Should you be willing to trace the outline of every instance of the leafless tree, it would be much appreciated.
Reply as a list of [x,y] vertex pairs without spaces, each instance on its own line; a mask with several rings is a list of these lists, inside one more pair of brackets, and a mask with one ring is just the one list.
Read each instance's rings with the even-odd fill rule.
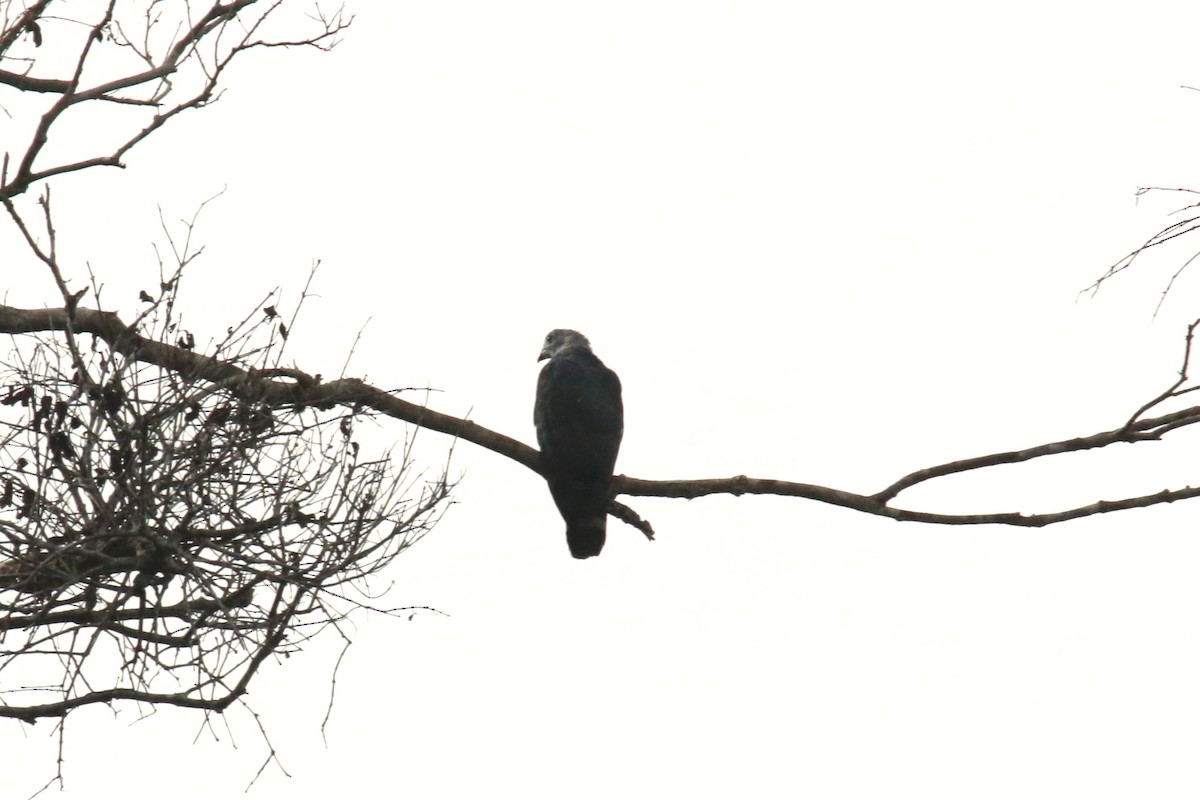
[[[93,4],[0,1],[0,105],[17,107],[29,122],[25,138],[10,136],[0,172],[0,201],[33,256],[55,280],[62,304],[34,309],[0,305],[0,328],[13,342],[0,376],[0,715],[30,721],[98,702],[168,703],[217,713],[239,699],[263,661],[297,647],[363,603],[366,580],[427,530],[443,508],[451,488],[444,471],[427,480],[414,473],[407,451],[366,458],[354,433],[365,416],[389,417],[471,442],[538,473],[538,453],[522,442],[352,377],[325,380],[279,359],[293,320],[285,322],[274,305],[261,304],[216,343],[199,345],[173,312],[184,268],[192,255],[185,242],[133,319],[104,310],[95,280],[80,289],[58,258],[48,179],[78,170],[120,165],[136,145],[185,109],[202,107],[216,96],[227,64],[252,47],[331,46],[350,22],[339,13],[288,19],[289,0],[160,3],[147,0]],[[803,498],[902,521],[963,525],[1044,526],[1080,517],[1194,498],[1200,488],[1184,485],[1037,514],[1012,512],[944,513],[899,505],[905,491],[946,477],[1085,450],[1160,440],[1200,421],[1200,405],[1189,405],[1194,322],[1186,331],[1178,373],[1163,390],[1106,430],[918,469],[869,494],[764,477],[652,480],[618,476],[617,495],[697,498],[709,494],[774,494]],[[65,111],[88,103],[127,111],[125,134],[84,153],[51,152],[49,132],[71,124]],[[653,539],[652,526],[615,499],[610,512]],[[1194,229],[1191,220],[1161,232],[1146,248]],[[271,33],[306,23],[317,27],[296,39]],[[1122,260],[1096,285],[1129,266]]]
[[[62,330],[21,335],[0,367],[0,716],[31,722],[43,717],[63,717],[82,705],[128,701],[222,712],[241,697],[266,659],[289,654],[357,608],[373,605],[369,579],[432,527],[444,509],[452,487],[444,470],[428,479],[414,472],[409,437],[401,450],[368,457],[360,445],[356,426],[372,412],[355,403],[337,405],[261,396],[242,379],[293,381],[298,388],[308,378],[279,365],[283,343],[297,316],[285,323],[273,306],[259,306],[210,348],[209,362],[231,372],[221,377],[142,361],[136,334],[120,334],[113,345],[69,319]],[[174,271],[164,277],[133,326],[187,356],[195,356],[195,339],[172,315],[188,254],[185,249]],[[72,308],[79,322],[103,313]],[[58,264],[47,249],[47,264],[57,276]]]
[[[0,6],[0,85],[11,90],[1,96],[22,112],[13,116],[0,176],[0,200],[10,200],[51,177],[99,166],[123,167],[123,158],[141,141],[186,110],[200,108],[217,98],[224,72],[235,59],[255,48],[304,47],[330,48],[349,24],[341,9],[327,15],[316,5],[315,12],[299,13],[297,3],[286,0],[250,0],[163,2],[151,0],[106,0],[102,2],[71,2],[67,0],[3,0]],[[63,136],[83,118],[78,112],[96,107],[119,111],[112,140],[87,141],[87,137]],[[52,127],[63,140],[88,142],[83,152],[65,152],[49,147]],[[309,30],[296,38],[284,34],[299,25]]]
[[[267,660],[287,655],[363,606],[378,610],[371,578],[427,531],[445,510],[452,486],[443,468],[428,476],[414,471],[410,436],[391,451],[371,455],[360,445],[359,424],[375,412],[357,403],[311,402],[259,394],[265,380],[299,389],[319,381],[281,365],[288,333],[302,323],[298,309],[287,318],[266,301],[253,308],[218,341],[198,344],[175,310],[184,270],[196,254],[190,222],[178,236],[164,224],[169,246],[152,291],[142,292],[142,311],[127,325],[102,309],[102,284],[93,277],[81,288],[60,261],[48,179],[92,167],[118,166],[133,147],[181,112],[210,103],[231,60],[252,48],[308,45],[327,49],[350,22],[340,14],[286,16],[295,3],[234,0],[225,3],[63,2],[0,2],[0,105],[12,110],[0,175],[0,198],[13,229],[58,288],[65,317],[55,325],[52,312],[15,313],[10,349],[0,355],[0,716],[31,723],[96,703],[168,704],[214,714],[242,701],[252,678]],[[94,151],[76,152],[49,147],[51,131],[66,133],[74,121],[68,112],[89,105],[115,110],[117,141],[62,136]],[[270,33],[304,26],[310,31],[296,39]],[[145,357],[151,350],[173,354],[161,365]],[[41,193],[29,203],[23,195],[36,185]]]

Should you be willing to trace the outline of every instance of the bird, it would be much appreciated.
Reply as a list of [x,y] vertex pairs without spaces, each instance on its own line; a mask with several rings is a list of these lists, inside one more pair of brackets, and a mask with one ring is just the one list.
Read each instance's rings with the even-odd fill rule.
[[554,329],[545,338],[537,361],[549,360],[538,376],[534,413],[534,420],[540,452],[540,465],[554,501],[566,524],[566,538],[571,555],[579,560],[599,555],[605,543],[607,513],[612,497],[612,479],[623,432],[623,410],[620,379],[592,351],[588,339],[576,330]]

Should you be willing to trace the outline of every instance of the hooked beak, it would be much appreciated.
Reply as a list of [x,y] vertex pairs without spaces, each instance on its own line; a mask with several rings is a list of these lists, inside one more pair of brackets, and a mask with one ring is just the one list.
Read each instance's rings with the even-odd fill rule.
[[551,358],[551,352],[547,349],[543,349],[540,353],[537,360],[539,362]]

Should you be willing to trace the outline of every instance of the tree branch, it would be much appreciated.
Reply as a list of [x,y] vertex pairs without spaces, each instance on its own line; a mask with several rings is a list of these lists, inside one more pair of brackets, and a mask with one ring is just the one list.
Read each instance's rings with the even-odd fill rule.
[[[538,452],[526,444],[475,423],[432,410],[351,377],[328,382],[297,369],[263,370],[245,369],[201,353],[144,338],[113,313],[79,307],[70,321],[66,309],[23,309],[0,305],[0,334],[63,331],[70,322],[75,332],[92,334],[126,357],[168,369],[187,379],[212,383],[244,400],[272,407],[334,407],[367,408],[418,426],[469,441],[541,474]],[[1200,406],[1194,406],[1152,418],[1134,418],[1117,429],[1025,448],[954,461],[910,472],[875,494],[866,495],[813,484],[739,476],[722,479],[652,481],[621,475],[613,481],[616,495],[692,498],[715,494],[767,494],[803,498],[902,521],[957,525],[999,524],[1026,527],[1039,527],[1095,514],[1168,503],[1200,495],[1200,488],[1184,487],[1041,514],[1007,512],[975,514],[943,514],[895,507],[891,502],[906,489],[942,477],[1005,464],[1021,463],[1043,457],[1106,447],[1113,444],[1157,440],[1170,431],[1200,422]],[[653,528],[630,509],[615,501],[609,512],[653,538]],[[1184,393],[1177,383],[1154,402]]]
[[[288,629],[287,624],[276,624],[268,636],[251,658],[239,681],[224,694],[212,697],[196,697],[192,688],[176,693],[170,694],[123,688],[116,688],[94,691],[62,700],[43,704],[16,707],[0,705],[0,717],[16,718],[31,724],[44,717],[64,717],[71,711],[82,706],[126,700],[221,712],[245,694],[250,681],[264,661],[270,656],[283,641]],[[285,609],[278,612],[279,619],[286,619],[296,612],[304,593],[298,593]]]
[[[0,174],[0,199],[11,199],[50,177],[100,166],[122,167],[125,154],[165,123],[186,110],[206,105],[216,96],[220,79],[232,60],[251,48],[310,46],[328,50],[351,22],[340,14],[310,16],[319,26],[311,36],[270,41],[255,37],[282,4],[279,0],[233,0],[212,3],[193,19],[189,8],[179,20],[180,28],[162,53],[151,53],[150,30],[164,23],[163,17],[147,15],[145,44],[136,45],[121,33],[121,26],[112,20],[116,0],[109,0],[96,21],[78,20],[91,31],[63,60],[71,64],[71,76],[54,78],[36,77],[9,70],[0,70],[0,83],[27,92],[59,96],[42,114],[20,156],[7,152],[4,161],[15,166],[13,174]],[[148,108],[148,115],[128,126],[118,145],[106,152],[39,168],[34,167],[50,139],[50,131],[69,109],[94,101]],[[99,50],[111,52],[116,48],[130,48],[147,67],[92,86],[83,85],[83,75]],[[44,0],[32,6],[0,33],[0,55],[26,30],[37,30],[38,20],[49,3]],[[189,84],[194,90],[185,94],[178,84]],[[127,93],[136,89],[144,90],[139,94]]]
[[104,627],[118,621],[154,618],[158,619],[173,618],[187,619],[200,615],[249,606],[253,599],[253,590],[242,589],[223,598],[212,600],[205,599],[185,601],[171,606],[151,608],[146,610],[125,608],[106,610],[74,609],[69,611],[20,615],[9,615],[0,617],[0,632],[53,624],[70,623]]

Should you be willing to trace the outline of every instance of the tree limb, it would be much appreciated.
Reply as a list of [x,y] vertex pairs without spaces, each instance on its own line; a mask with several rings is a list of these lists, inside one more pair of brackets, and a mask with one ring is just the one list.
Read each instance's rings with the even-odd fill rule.
[[[71,324],[75,332],[95,335],[126,357],[168,369],[188,379],[216,384],[241,399],[273,407],[296,406],[368,408],[415,425],[471,442],[541,474],[537,450],[521,442],[467,420],[441,413],[351,377],[328,382],[297,369],[267,370],[244,369],[213,357],[143,337],[113,313],[78,307],[72,321],[66,309],[23,309],[0,305],[0,334],[64,331]],[[765,494],[798,497],[897,520],[950,525],[998,524],[1025,527],[1038,527],[1096,514],[1168,503],[1200,495],[1200,488],[1184,487],[1041,514],[1008,512],[973,514],[944,514],[896,507],[890,503],[906,489],[938,478],[1004,464],[1020,463],[1044,457],[1106,447],[1113,444],[1157,440],[1170,431],[1200,422],[1200,405],[1150,418],[1137,418],[1154,403],[1150,403],[1122,427],[1085,436],[949,462],[910,472],[875,494],[866,495],[813,484],[739,476],[722,479],[652,481],[621,475],[613,481],[616,494],[690,499],[713,494]],[[610,512],[653,539],[653,529],[632,510],[615,501]],[[1182,394],[1178,384],[1154,402]]]

